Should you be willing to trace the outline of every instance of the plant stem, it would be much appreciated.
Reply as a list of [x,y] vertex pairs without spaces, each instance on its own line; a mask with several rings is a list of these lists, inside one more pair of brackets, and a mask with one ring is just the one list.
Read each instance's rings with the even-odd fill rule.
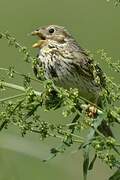
[[0,99],[0,102],[8,101],[9,100],[17,98],[24,96],[25,96],[25,93],[21,93],[23,94],[20,94],[13,96],[5,98]]
[[[13,69],[13,73],[19,76],[25,77],[27,74],[19,73],[21,72],[15,71]],[[40,80],[39,80],[35,78],[30,76],[29,78],[32,80],[40,83]],[[9,69],[5,68],[0,68],[1,71],[5,71],[9,72]]]
[[[48,135],[52,137],[58,138],[64,140],[64,136],[59,136],[61,135],[49,133]],[[80,139],[73,139],[73,142],[79,143],[83,143],[84,141]],[[40,131],[35,129],[30,129],[30,131],[36,133],[40,134]]]
[[[0,85],[4,87],[5,87],[18,90],[21,91],[26,92],[27,88],[26,90],[23,86],[21,86],[14,84],[1,81],[0,80]],[[35,94],[39,96],[41,96],[41,92],[35,91],[34,92]]]
[[[14,89],[25,92],[28,90],[22,86],[17,85],[15,84],[9,83],[2,81],[0,81],[0,86],[6,87],[9,88]],[[116,119],[116,122],[120,122],[120,118],[115,116],[117,115],[115,114],[114,116],[114,111],[111,111],[111,116]],[[81,108],[86,110],[88,107],[88,105],[84,104],[83,105],[82,103]],[[33,90],[36,95],[41,96],[42,92],[37,91]],[[97,113],[100,114],[104,113],[103,112],[102,110],[98,109],[97,108]]]

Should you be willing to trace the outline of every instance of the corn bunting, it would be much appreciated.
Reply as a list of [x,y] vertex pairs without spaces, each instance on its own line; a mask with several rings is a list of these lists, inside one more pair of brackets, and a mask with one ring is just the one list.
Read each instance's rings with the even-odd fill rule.
[[[104,74],[99,66],[95,64],[87,54],[85,50],[81,48],[69,32],[63,27],[56,25],[48,25],[50,26],[41,27],[36,30],[32,32],[32,35],[36,35],[40,38],[38,42],[33,45],[34,46],[32,47],[39,48],[38,59],[39,59],[37,65],[35,65],[34,70],[34,71],[36,75],[39,70],[39,66],[43,66],[45,70],[45,75],[47,79],[52,79],[55,85],[60,86],[67,89],[72,88],[77,88],[79,91],[80,96],[98,105],[99,105],[100,101],[100,94],[103,88],[105,88],[105,79]],[[101,128],[105,131],[109,131],[107,135],[112,135],[112,133],[109,129],[109,128],[103,120],[103,122]]]

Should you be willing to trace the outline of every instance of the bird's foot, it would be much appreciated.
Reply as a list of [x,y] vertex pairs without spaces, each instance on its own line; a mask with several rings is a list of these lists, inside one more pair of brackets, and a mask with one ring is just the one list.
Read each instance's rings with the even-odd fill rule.
[[86,112],[87,112],[87,113],[90,118],[96,118],[97,114],[97,110],[96,106],[92,105],[89,105]]

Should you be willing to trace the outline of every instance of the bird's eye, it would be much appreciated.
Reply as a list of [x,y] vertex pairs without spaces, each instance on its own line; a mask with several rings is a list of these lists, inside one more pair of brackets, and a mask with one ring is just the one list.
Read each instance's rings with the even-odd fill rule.
[[49,31],[50,34],[54,33],[55,30],[52,28],[50,28]]

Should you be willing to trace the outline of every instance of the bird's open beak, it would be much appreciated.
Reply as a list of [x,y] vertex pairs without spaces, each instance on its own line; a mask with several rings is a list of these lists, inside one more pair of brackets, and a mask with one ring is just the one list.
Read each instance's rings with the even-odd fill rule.
[[41,35],[41,32],[39,30],[34,30],[36,31],[31,32],[31,35],[34,35],[32,36],[37,35],[37,36]]
[[46,40],[39,40],[38,42],[33,44],[32,47],[35,48],[41,48],[46,44]]
[[46,45],[47,40],[45,38],[43,34],[39,31],[36,30],[32,32],[31,35],[35,35],[41,38],[40,39],[37,43],[36,43],[31,46],[34,48],[41,48],[45,45]]

